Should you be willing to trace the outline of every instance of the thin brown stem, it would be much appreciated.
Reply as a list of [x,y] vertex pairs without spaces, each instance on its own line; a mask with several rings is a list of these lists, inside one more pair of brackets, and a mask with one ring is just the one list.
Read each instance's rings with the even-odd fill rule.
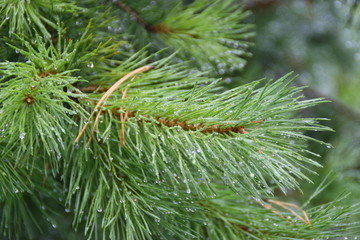
[[[128,79],[136,75],[150,70],[154,68],[154,66],[143,66],[127,74],[116,82],[116,83],[109,88],[101,98],[96,105],[85,124],[78,135],[74,141],[75,143],[78,142],[81,137],[85,132],[90,120],[99,109],[102,105],[111,95],[114,91],[118,89],[118,87]],[[97,124],[97,121],[95,120],[96,122],[93,124]]]
[[105,92],[109,89],[108,88],[96,86],[97,85],[92,85],[90,86],[82,87],[78,88],[81,92],[86,93],[92,93],[96,91],[97,92]]
[[245,126],[224,127],[224,125],[218,124],[205,127],[201,124],[198,125],[190,124],[187,121],[179,122],[177,120],[173,120],[161,119],[158,117],[154,118],[160,123],[158,124],[164,125],[170,127],[180,126],[183,129],[189,131],[200,131],[204,133],[211,133],[216,132],[224,134],[232,132],[235,133],[247,134],[248,133],[245,129]]
[[[288,211],[292,214],[297,218],[307,225],[311,225],[311,223],[307,213],[305,211],[295,204],[285,202],[277,200],[268,199],[264,201],[271,204],[265,204],[261,201],[260,200],[256,200],[259,204],[265,208],[270,210],[275,214],[281,217],[282,218],[286,218],[281,212],[273,208],[272,204],[276,205]],[[295,211],[293,210],[295,209],[300,212],[304,216],[302,216]]]
[[179,34],[187,35],[193,38],[200,38],[199,34],[190,33],[186,31],[179,29],[173,29],[163,24],[159,24],[153,25],[144,20],[137,12],[122,1],[118,1],[118,6],[126,12],[136,20],[136,22],[143,26],[147,31],[154,33],[159,33],[168,34],[172,33]]
[[[311,223],[308,216],[306,212],[295,204],[283,202],[281,201],[268,199],[267,202],[277,205],[289,211],[290,212],[299,219],[303,222],[308,225],[311,225]],[[301,212],[303,216],[303,217],[301,216],[292,209],[293,208]]]

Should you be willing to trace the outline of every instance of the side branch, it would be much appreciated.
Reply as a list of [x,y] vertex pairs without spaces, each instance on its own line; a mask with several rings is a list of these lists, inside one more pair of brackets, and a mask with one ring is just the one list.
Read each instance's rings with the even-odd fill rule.
[[[163,119],[160,117],[154,117],[156,121],[157,121],[159,126],[163,125],[169,127],[174,127],[178,126],[187,131],[199,131],[203,133],[212,133],[216,132],[222,134],[238,133],[242,134],[246,134],[249,133],[245,130],[245,126],[238,126],[226,127],[226,125],[218,124],[205,127],[203,124],[194,125],[196,124],[190,124],[186,121],[171,120],[167,119]],[[132,117],[136,117],[136,112],[132,111],[127,112],[127,117],[131,118]],[[153,118],[147,115],[142,115],[145,117],[150,119]],[[259,123],[259,121],[252,121],[249,123]],[[146,121],[149,122],[151,121]]]
[[[237,126],[228,126],[231,124],[218,124],[207,126],[203,123],[197,124],[191,124],[186,120],[180,121],[177,119],[172,120],[164,118],[160,116],[153,116],[142,114],[143,118],[139,118],[138,121],[152,122],[154,121],[150,119],[156,120],[158,126],[179,127],[186,131],[197,131],[205,134],[212,133],[219,133],[224,135],[233,133],[248,134],[245,128],[248,124],[259,124],[259,126],[265,121],[263,120],[251,121],[245,125]],[[98,112],[92,128],[90,136],[88,140],[88,144],[89,144],[95,131],[97,124],[99,121],[100,115],[104,112],[99,108],[122,83],[130,78],[131,78],[131,82],[136,76],[136,74],[145,72],[153,68],[153,66],[146,66],[137,69],[129,73],[122,78],[109,88],[105,88],[96,86],[90,86],[83,88],[78,89],[82,92],[105,92],[96,105],[87,121],[74,141],[75,143],[78,142],[81,137],[84,133],[89,123],[89,120],[94,116],[95,112]],[[138,116],[137,111],[132,111],[129,109],[125,109],[123,107],[119,108],[115,108],[111,109],[111,112],[116,115],[121,111],[120,115],[121,125],[120,143],[125,144],[125,123],[128,118],[137,118]],[[127,88],[122,92],[123,98],[127,97],[126,96]],[[91,102],[95,104],[92,100]]]
[[151,31],[155,30],[153,29],[154,27],[143,19],[144,18],[141,18],[137,12],[128,6],[122,1],[118,1],[118,6],[128,13],[131,16],[141,25],[146,29],[150,31]]
[[117,5],[131,16],[141,25],[148,31],[153,33],[157,33],[172,34],[170,33],[179,34],[184,34],[189,36],[193,38],[200,38],[200,36],[196,34],[186,32],[182,30],[178,30],[172,29],[167,26],[163,24],[159,24],[153,25],[144,20],[137,12],[128,6],[122,1],[119,1]]
[[225,126],[219,124],[206,127],[205,128],[202,124],[196,125],[192,124],[188,124],[187,121],[181,122],[179,122],[175,120],[171,121],[157,117],[158,118],[154,118],[161,124],[170,127],[180,126],[183,129],[189,131],[200,131],[203,133],[210,133],[217,132],[223,134],[229,134],[230,132],[237,133],[245,134],[249,132],[245,131],[245,126],[223,127]]

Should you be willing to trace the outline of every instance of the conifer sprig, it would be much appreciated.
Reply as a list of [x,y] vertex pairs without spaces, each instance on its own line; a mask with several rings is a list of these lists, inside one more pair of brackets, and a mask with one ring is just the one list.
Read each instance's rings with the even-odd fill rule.
[[56,0],[52,1],[40,0],[34,0],[30,1],[24,0],[4,0],[0,2],[0,27],[8,27],[10,36],[14,33],[20,34],[31,35],[35,33],[35,29],[40,32],[41,32],[44,38],[50,38],[51,36],[49,28],[55,30],[58,28],[57,23],[59,19],[55,16],[67,13],[74,13],[77,11],[82,11],[82,9],[78,7],[71,1],[64,1]]
[[[322,119],[297,117],[299,111],[323,102],[322,99],[303,99],[302,88],[292,86],[293,76],[289,74],[277,80],[260,80],[228,90],[222,88],[222,80],[209,77],[207,73],[192,69],[191,65],[210,71],[211,75],[221,74],[242,68],[252,25],[242,23],[248,15],[235,1],[198,0],[186,5],[174,0],[146,1],[119,1],[117,5],[105,0],[100,7],[97,1],[44,1],[6,0],[0,3],[0,31],[9,35],[0,39],[0,51],[11,57],[0,63],[0,190],[0,231],[10,238],[24,239],[57,233],[69,239],[69,229],[64,219],[72,219],[72,226],[81,236],[91,239],[217,239],[311,239],[315,237],[336,237],[356,233],[355,225],[349,224],[344,220],[358,213],[358,206],[334,207],[343,205],[343,196],[328,204],[313,208],[295,205],[274,197],[275,190],[299,189],[300,179],[310,180],[309,175],[318,164],[311,158],[315,155],[306,149],[307,140],[323,143],[305,135],[304,131],[320,131],[331,130],[319,123]],[[191,64],[175,63],[186,60]],[[79,131],[83,136],[75,138]]]
[[165,47],[170,47],[170,51],[174,52],[181,48],[177,56],[184,60],[191,59],[200,69],[212,72],[216,70],[220,74],[244,68],[245,63],[244,56],[247,55],[246,49],[251,45],[247,40],[253,36],[252,30],[252,24],[240,23],[249,16],[249,12],[244,12],[233,0],[219,1],[200,0],[188,5],[178,4],[174,6],[164,15],[151,15],[150,12],[155,6],[149,5],[149,9],[142,11],[147,19],[142,16],[123,1],[118,2],[119,7],[129,14],[139,24],[144,27],[144,31],[139,31],[139,27],[130,25],[126,27],[131,34],[133,29],[137,29],[135,33],[136,39],[135,41],[142,46],[148,45],[148,39],[154,43],[152,47],[158,50]]
[[[220,190],[222,194],[215,198],[198,204],[206,211],[197,211],[204,220],[203,224],[194,225],[193,229],[196,229],[201,235],[205,235],[212,239],[220,239],[224,231],[229,239],[299,239],[330,238],[343,237],[351,232],[355,237],[358,232],[356,228],[357,223],[343,225],[342,221],[348,217],[358,215],[358,211],[351,212],[350,208],[359,208],[355,205],[348,208],[339,209],[335,206],[345,199],[346,195],[339,196],[335,201],[316,207],[305,209],[312,224],[306,224],[292,213],[283,209],[278,209],[276,213],[259,205],[255,205],[248,199],[240,199],[228,192]],[[331,230],[323,229],[324,224],[330,226]],[[246,209],[241,207],[247,205]],[[261,219],[257,216],[263,216]],[[295,233],[292,229],[296,229]]]
[[[317,124],[318,119],[289,118],[294,112],[319,103],[322,99],[308,100],[300,100],[300,88],[290,87],[289,75],[257,89],[258,81],[218,94],[213,94],[219,87],[215,79],[202,79],[197,73],[191,74],[182,71],[180,66],[172,65],[160,67],[165,63],[160,61],[155,69],[144,73],[126,84],[119,86],[119,91],[114,93],[106,102],[106,109],[112,110],[117,109],[119,115],[128,112],[126,122],[121,122],[113,118],[105,118],[104,127],[99,126],[99,129],[109,129],[105,126],[115,125],[117,130],[126,127],[127,144],[122,149],[139,158],[130,160],[140,163],[147,162],[150,168],[157,174],[158,180],[171,178],[174,183],[180,180],[187,182],[187,190],[202,194],[203,190],[199,185],[193,185],[194,189],[189,186],[200,178],[208,187],[211,181],[223,181],[234,189],[246,189],[252,194],[259,194],[258,189],[269,189],[269,182],[273,182],[284,191],[288,188],[298,188],[296,177],[310,180],[301,170],[309,170],[305,164],[319,165],[301,153],[302,146],[309,138],[301,134],[304,129],[320,131],[330,130]],[[115,133],[103,133],[99,130],[95,137],[105,138],[110,137]],[[207,85],[193,85],[197,80],[212,83]],[[128,95],[124,99],[122,93],[126,89]],[[119,65],[117,71],[124,72]],[[180,80],[187,77],[185,83]],[[163,79],[159,84],[157,79]],[[180,163],[182,168],[176,167]],[[213,177],[209,177],[209,171]]]

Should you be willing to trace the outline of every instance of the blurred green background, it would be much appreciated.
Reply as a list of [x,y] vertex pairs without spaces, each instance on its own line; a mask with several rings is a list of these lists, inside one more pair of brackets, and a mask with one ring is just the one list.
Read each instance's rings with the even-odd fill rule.
[[226,81],[230,87],[256,79],[267,78],[277,78],[291,71],[295,72],[298,76],[295,84],[300,86],[304,85],[309,86],[303,93],[310,98],[322,97],[332,101],[320,105],[305,112],[303,114],[311,117],[328,118],[328,121],[321,121],[325,125],[330,126],[335,132],[308,132],[312,137],[332,144],[334,148],[326,148],[323,144],[309,143],[310,150],[321,155],[317,160],[322,163],[324,167],[320,169],[314,169],[319,175],[312,175],[313,183],[303,182],[302,187],[304,193],[290,192],[289,196],[300,203],[306,200],[330,171],[334,180],[325,190],[314,199],[313,204],[317,204],[330,201],[345,191],[352,192],[347,199],[350,203],[360,203],[360,52],[360,1],[351,0],[318,0],[314,1],[306,0],[288,0],[278,1],[264,0],[262,1],[247,1],[247,8],[253,11],[253,17],[248,20],[255,24],[256,34],[254,47],[250,50],[253,54],[243,72],[238,75],[242,77],[229,77]]

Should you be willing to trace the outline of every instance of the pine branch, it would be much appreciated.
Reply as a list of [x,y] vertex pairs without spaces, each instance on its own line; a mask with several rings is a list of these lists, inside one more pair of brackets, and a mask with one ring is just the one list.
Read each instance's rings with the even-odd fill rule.
[[153,33],[162,33],[169,34],[173,33],[183,34],[187,34],[191,37],[194,38],[198,38],[200,37],[196,34],[193,34],[180,31],[168,28],[167,26],[162,24],[158,24],[154,26],[147,22],[136,12],[128,6],[122,1],[119,1],[118,4],[119,7],[123,9],[130,15],[141,25],[147,30]]
[[[138,156],[141,162],[146,158],[159,178],[174,178],[173,174],[194,182],[198,177],[204,178],[207,186],[213,181],[221,179],[235,189],[241,188],[246,189],[253,194],[260,194],[254,189],[268,188],[268,182],[271,178],[284,192],[289,187],[297,187],[295,177],[308,179],[298,168],[307,169],[302,162],[317,165],[314,161],[299,154],[298,150],[302,148],[302,141],[309,138],[302,135],[299,131],[306,129],[327,130],[316,123],[316,119],[300,119],[286,120],[291,111],[295,111],[315,104],[321,100],[311,100],[299,101],[297,95],[301,89],[288,87],[290,82],[286,82],[287,77],[256,90],[256,83],[234,89],[215,96],[209,93],[214,92],[218,87],[216,81],[209,85],[201,87],[191,87],[195,81],[204,81],[196,75],[190,76],[183,84],[179,81],[187,72],[181,72],[181,68],[174,66],[165,66],[166,60],[155,63],[156,68],[150,72],[146,72],[124,85],[115,86],[120,89],[119,93],[111,90],[112,96],[106,93],[101,97],[95,92],[89,99],[101,99],[94,108],[93,114],[106,98],[107,104],[101,111],[109,111],[115,113],[114,118],[106,118],[105,126],[115,125],[118,132],[122,132],[126,125],[126,136],[127,142],[123,151],[128,151],[130,155]],[[169,167],[168,159],[181,159],[184,169],[172,171],[166,176],[160,173]],[[98,117],[93,128],[95,138],[106,139],[115,133],[105,133],[100,133],[101,125],[97,129]],[[116,114],[127,114],[127,121],[116,122]],[[126,63],[113,71],[124,72],[129,64]],[[241,150],[237,152],[228,149],[227,144],[231,144]],[[203,188],[194,187],[195,192],[202,194]],[[299,146],[288,145],[288,141],[295,141]],[[206,172],[212,172],[216,178],[209,178]],[[153,139],[155,135],[165,136],[159,140]],[[126,89],[127,98],[123,97],[122,92]],[[212,156],[220,157],[221,161],[215,160]],[[182,150],[173,149],[174,144]],[[252,161],[249,165],[244,159]],[[207,78],[207,82],[214,81]],[[190,185],[186,188],[191,191]],[[156,82],[161,78],[161,83]],[[173,169],[178,169],[174,164]],[[136,58],[131,61],[136,62]],[[193,174],[191,169],[195,170]],[[246,166],[245,170],[242,165]]]
[[[303,131],[320,131],[331,130],[318,123],[324,119],[301,118],[296,115],[300,110],[322,103],[322,99],[303,100],[302,93],[303,87],[292,87],[293,76],[289,74],[277,80],[259,80],[226,91],[222,86],[222,80],[211,78],[205,73],[194,70],[182,63],[173,63],[182,60],[191,60],[199,68],[216,71],[220,74],[242,68],[252,25],[239,23],[249,16],[233,0],[219,1],[200,0],[184,6],[177,1],[157,1],[144,8],[146,0],[133,2],[120,1],[114,9],[104,10],[114,4],[105,2],[102,7],[95,1],[77,2],[57,1],[50,3],[37,0],[31,2],[7,0],[0,4],[0,32],[10,32],[9,37],[0,37],[0,51],[11,57],[0,63],[0,152],[0,190],[1,232],[10,238],[24,239],[42,236],[51,237],[56,228],[64,239],[70,238],[69,231],[63,222],[71,218],[73,227],[81,237],[105,239],[227,239],[307,239],[357,234],[356,224],[349,224],[345,221],[358,213],[358,206],[344,206],[344,195],[329,204],[311,208],[275,198],[274,190],[299,189],[299,179],[310,180],[308,175],[315,172],[312,167],[320,165],[311,158],[317,155],[306,150],[308,140],[324,144],[305,135]],[[157,51],[165,47],[170,49]],[[168,55],[176,51],[177,55]]]
[[[140,13],[133,9],[123,1],[118,2],[119,7],[127,13],[150,34],[137,32],[135,34],[140,47],[147,45],[147,43],[142,44],[139,40],[144,39],[155,40],[160,47],[165,46],[170,46],[172,52],[182,48],[178,55],[182,60],[192,59],[195,64],[203,70],[214,71],[214,68],[221,74],[243,68],[245,60],[241,57],[246,55],[245,49],[250,45],[246,40],[253,35],[249,30],[253,27],[248,24],[240,24],[239,22],[245,19],[249,15],[246,11],[243,14],[241,10],[233,0],[221,1],[205,1],[201,0],[189,5],[185,6],[178,5],[166,13],[164,18],[160,13],[158,18],[151,16],[148,17],[154,19],[147,21]],[[130,25],[129,29],[130,33],[132,28]],[[225,25],[230,27],[224,29]]]

